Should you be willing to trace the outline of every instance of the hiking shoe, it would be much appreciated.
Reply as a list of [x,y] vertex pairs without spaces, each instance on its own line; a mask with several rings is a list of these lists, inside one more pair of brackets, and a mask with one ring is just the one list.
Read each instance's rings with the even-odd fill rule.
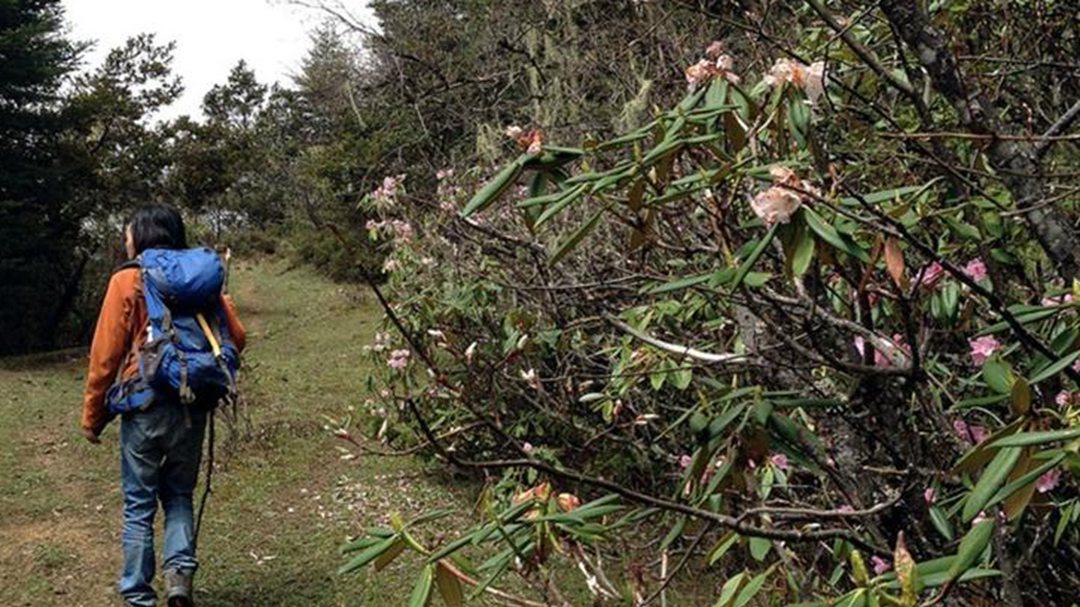
[[192,594],[192,575],[178,571],[170,570],[164,572],[165,590],[165,595],[168,607],[193,607]]

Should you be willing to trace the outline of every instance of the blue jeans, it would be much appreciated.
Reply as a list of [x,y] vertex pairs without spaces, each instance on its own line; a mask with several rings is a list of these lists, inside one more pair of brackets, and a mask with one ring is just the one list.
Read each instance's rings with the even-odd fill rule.
[[153,524],[159,500],[165,515],[164,529],[163,570],[174,570],[193,575],[197,567],[194,542],[193,495],[199,470],[207,415],[205,409],[176,402],[157,402],[146,410],[123,414],[120,428],[121,482],[124,502],[122,540],[124,563],[119,583],[119,593],[131,606],[152,607],[157,603],[152,583],[155,571],[154,534]]

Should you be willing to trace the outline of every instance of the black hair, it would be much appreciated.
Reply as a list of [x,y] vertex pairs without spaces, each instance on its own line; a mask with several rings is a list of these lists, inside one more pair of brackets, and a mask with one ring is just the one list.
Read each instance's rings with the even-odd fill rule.
[[127,223],[128,230],[130,228],[136,256],[145,250],[154,248],[163,249],[187,249],[186,233],[182,217],[178,210],[172,206],[161,204],[151,204],[137,209],[131,216]]

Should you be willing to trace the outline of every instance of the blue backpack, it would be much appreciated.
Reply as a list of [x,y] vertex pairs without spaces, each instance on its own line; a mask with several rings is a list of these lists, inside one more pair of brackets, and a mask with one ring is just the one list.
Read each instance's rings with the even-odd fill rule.
[[138,373],[134,377],[114,383],[107,395],[108,410],[114,414],[145,409],[159,399],[176,399],[185,404],[200,403],[213,406],[222,398],[236,395],[236,376],[240,361],[239,353],[229,333],[221,297],[225,279],[225,269],[218,255],[207,247],[182,250],[146,249],[130,267],[140,267],[148,320],[146,341],[138,353]]

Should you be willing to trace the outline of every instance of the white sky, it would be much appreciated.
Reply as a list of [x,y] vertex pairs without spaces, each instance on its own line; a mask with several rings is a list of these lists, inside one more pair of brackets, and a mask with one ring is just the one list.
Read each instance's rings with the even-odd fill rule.
[[[159,116],[169,118],[185,114],[201,118],[200,106],[203,96],[215,84],[224,82],[230,69],[242,58],[254,69],[258,81],[268,84],[277,81],[287,83],[297,71],[309,44],[308,32],[325,19],[321,13],[289,5],[282,0],[63,0],[73,40],[96,40],[96,46],[86,54],[85,69],[98,65],[109,50],[123,44],[130,37],[143,32],[156,33],[158,42],[176,41],[172,71],[181,77],[185,88],[181,98]],[[345,3],[358,15],[368,16],[365,0],[353,0]]]

